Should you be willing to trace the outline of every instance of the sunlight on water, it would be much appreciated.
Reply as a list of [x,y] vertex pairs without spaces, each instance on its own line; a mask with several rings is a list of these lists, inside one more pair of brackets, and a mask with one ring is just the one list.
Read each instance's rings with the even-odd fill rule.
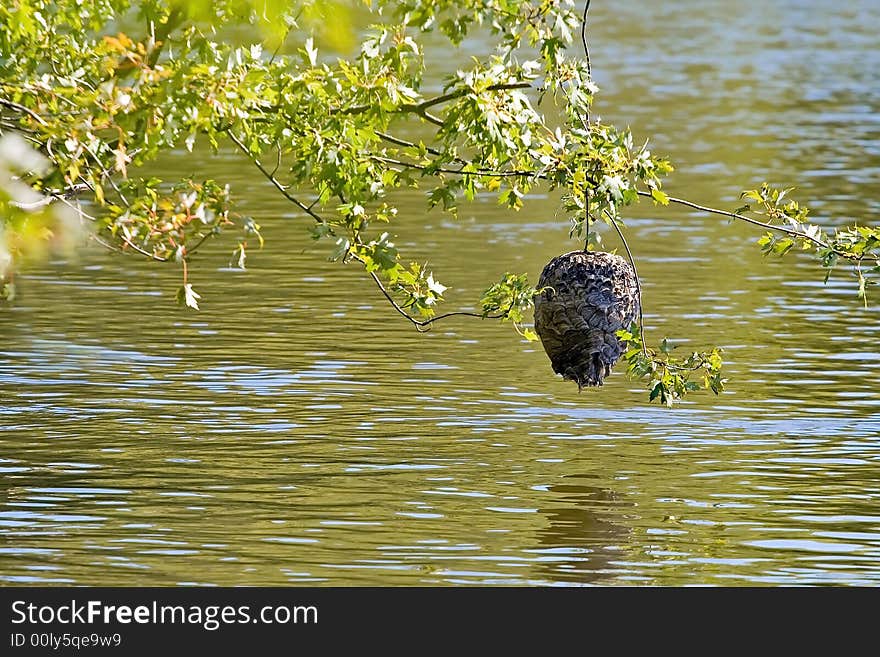
[[[541,347],[520,342],[508,328],[474,320],[451,321],[422,336],[396,317],[358,271],[325,261],[329,248],[308,239],[305,221],[229,154],[205,161],[206,175],[233,182],[242,206],[265,226],[266,249],[251,254],[248,273],[230,271],[225,246],[200,258],[202,313],[181,313],[172,304],[177,272],[93,251],[76,263],[53,263],[23,278],[21,302],[0,317],[5,337],[0,361],[0,581],[10,584],[174,585],[179,584],[552,584],[880,584],[880,387],[877,307],[861,308],[852,278],[842,273],[825,284],[809,259],[792,253],[784,262],[762,259],[750,229],[689,212],[640,206],[627,221],[643,282],[647,331],[686,350],[720,343],[729,362],[730,390],[717,400],[700,395],[672,410],[648,405],[646,393],[617,372],[604,388],[582,392],[554,377]],[[880,128],[880,8],[875,2],[740,2],[703,2],[593,3],[590,35],[602,118],[631,127],[677,165],[669,191],[715,205],[735,207],[739,190],[768,181],[799,187],[798,198],[812,199],[819,221],[877,220]],[[449,289],[449,306],[471,310],[482,288],[505,271],[528,271],[534,281],[548,259],[572,248],[556,195],[536,194],[516,216],[480,199],[453,222],[412,194],[402,200],[398,245],[408,258],[430,262]],[[182,154],[162,167],[189,173],[191,155]]]

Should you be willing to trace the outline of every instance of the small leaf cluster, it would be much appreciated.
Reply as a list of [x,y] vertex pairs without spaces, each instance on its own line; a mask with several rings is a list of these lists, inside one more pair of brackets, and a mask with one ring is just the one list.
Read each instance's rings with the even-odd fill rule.
[[400,299],[399,307],[406,310],[415,310],[423,319],[435,316],[436,305],[443,300],[443,294],[449,288],[435,280],[433,274],[426,266],[414,262],[406,266],[402,263],[398,252],[388,233],[384,232],[376,238],[365,244],[349,245],[347,254],[362,263],[368,273],[381,276],[388,283],[388,291]]
[[808,222],[809,209],[788,197],[793,188],[779,190],[764,182],[759,189],[748,190],[742,193],[742,198],[752,202],[737,209],[734,214],[751,214],[766,218],[765,226],[768,230],[761,236],[757,242],[765,256],[770,255],[783,256],[797,246],[802,250],[814,252],[825,271],[826,283],[834,268],[842,261],[849,263],[858,282],[857,294],[867,308],[869,287],[877,284],[876,278],[880,271],[880,228],[856,225],[836,227],[830,234],[817,225]]
[[210,180],[199,182],[188,180],[179,181],[165,189],[161,179],[127,179],[120,187],[121,194],[132,199],[128,204],[106,203],[99,225],[99,235],[104,233],[119,240],[123,249],[129,248],[148,253],[156,260],[182,260],[194,246],[206,237],[234,224],[231,218],[229,188]]
[[694,352],[682,357],[676,357],[673,353],[677,346],[664,339],[657,350],[646,348],[637,325],[633,325],[629,330],[619,330],[616,336],[627,346],[623,358],[627,364],[627,371],[631,378],[647,381],[647,386],[650,390],[649,399],[670,407],[685,397],[688,393],[700,390],[710,390],[718,396],[723,390],[727,379],[723,378],[721,349],[716,347],[708,351]]
[[567,189],[563,199],[563,205],[570,215],[572,236],[583,239],[587,236],[587,206],[591,218],[599,218],[608,224],[621,223],[620,209],[638,201],[640,187],[649,190],[655,202],[666,205],[669,200],[661,190],[662,178],[674,169],[666,158],[654,156],[644,143],[640,148],[634,148],[632,133],[628,130],[620,131],[613,126],[605,125],[598,121],[590,124],[588,132],[574,125],[568,133],[572,143],[565,158],[560,164],[571,176],[565,183]]
[[527,275],[519,274],[505,273],[501,280],[491,286],[483,293],[480,303],[483,317],[494,317],[499,318],[503,321],[510,321],[517,332],[528,341],[537,341],[538,337],[534,330],[522,326],[526,318],[526,313],[533,305],[533,299],[540,291],[531,286],[528,281]]

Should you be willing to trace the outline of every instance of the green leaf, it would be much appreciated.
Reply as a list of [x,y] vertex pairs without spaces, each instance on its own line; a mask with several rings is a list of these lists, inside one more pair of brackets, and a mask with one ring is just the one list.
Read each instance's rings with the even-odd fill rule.
[[659,204],[665,206],[669,205],[669,198],[663,191],[658,188],[651,188],[651,195],[654,201]]
[[659,396],[663,395],[664,391],[664,384],[661,382],[657,382],[651,391],[649,397],[649,401],[653,401]]

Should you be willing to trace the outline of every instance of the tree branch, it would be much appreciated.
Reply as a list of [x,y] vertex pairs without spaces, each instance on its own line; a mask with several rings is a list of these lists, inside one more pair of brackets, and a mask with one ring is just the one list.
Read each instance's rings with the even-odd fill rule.
[[319,223],[325,223],[322,217],[313,211],[311,206],[305,204],[288,192],[287,187],[277,180],[271,172],[266,169],[258,158],[252,154],[240,139],[230,130],[225,130],[229,137],[235,144],[254,164],[263,175],[270,182],[281,192],[283,196],[296,205]]
[[[547,175],[540,172],[522,171],[498,171],[486,169],[476,169],[472,171],[467,171],[462,168],[458,169],[452,169],[441,167],[434,167],[377,155],[369,155],[370,158],[384,163],[391,164],[414,170],[445,173],[464,176],[507,177],[532,178],[535,179],[548,179]],[[470,164],[465,161],[465,165]]]
[[[414,324],[420,332],[428,331],[431,324],[442,319],[455,316],[465,316],[483,319],[497,319],[505,317],[507,313],[502,313],[494,316],[460,311],[447,313],[431,318],[420,320],[408,314],[393,298],[375,272],[368,272],[371,277],[386,299],[397,312]],[[229,137],[237,146],[255,165],[268,180],[287,198],[319,223],[326,223],[323,218],[287,191],[287,188],[278,181],[247,148],[244,144],[231,130],[226,130]],[[353,253],[349,252],[351,258],[365,265],[362,258]]]
[[609,217],[610,222],[616,231],[625,249],[631,267],[632,267],[635,280],[637,297],[639,301],[638,314],[638,323],[642,354],[647,358],[648,354],[644,339],[644,327],[642,303],[642,292],[640,280],[634,258],[627,241],[622,231],[613,217]]
[[591,0],[586,0],[582,16],[581,37],[587,69],[587,74],[591,79],[591,63],[589,51],[586,38],[587,18],[589,9],[591,4]]
[[[417,319],[408,314],[405,309],[395,301],[375,272],[368,272],[371,277],[386,299],[398,313],[410,321],[421,333],[429,329],[430,325],[439,320],[455,316],[464,316],[485,319],[499,319],[507,316],[507,312],[494,315],[487,315],[478,313],[459,311],[447,313],[423,320]],[[247,148],[241,140],[231,130],[227,130],[227,134],[233,142],[255,165],[266,178],[287,198],[319,223],[326,223],[324,219],[313,210],[288,192],[286,187],[277,180]],[[349,252],[352,259],[365,264],[362,258],[353,253]]]
[[[819,248],[828,249],[839,256],[852,260],[860,260],[858,256],[834,248],[826,242],[795,229],[768,223],[737,213],[701,205],[684,199],[668,196],[669,202],[712,214],[734,218],[765,229],[782,233],[809,241]],[[484,169],[469,171],[439,167],[433,168],[415,163],[382,156],[371,156],[376,160],[421,171],[429,170],[456,175],[465,175],[507,177],[518,177],[547,180],[552,177],[540,171],[496,171]],[[376,131],[377,136],[384,140],[399,146],[411,148],[420,148],[418,144],[381,132]],[[443,152],[426,146],[426,151],[438,157],[443,157]],[[454,161],[464,166],[471,165],[470,161],[455,157]],[[636,190],[639,196],[653,198],[651,192]]]
[[[123,242],[132,249],[141,255],[153,260],[160,262],[167,262],[171,259],[161,257],[147,251],[135,244],[126,236],[122,235]],[[80,206],[78,202],[74,205],[64,198],[60,196],[56,198],[79,214],[82,218],[86,218],[94,223],[98,221],[95,217],[85,212]],[[104,246],[108,246],[108,243],[94,235],[95,241]],[[111,248],[111,250],[120,251],[119,249]]]
[[[403,113],[414,113],[419,115],[433,123],[437,121],[439,125],[443,125],[442,121],[427,113],[428,108],[468,95],[478,93],[470,88],[450,92],[425,100],[420,103],[409,103],[399,105],[394,112]],[[364,113],[373,109],[375,105],[360,105],[346,108],[339,108],[330,111],[331,115],[337,113],[347,115]],[[514,89],[531,88],[532,84],[525,82],[518,83],[501,83],[488,86],[485,90],[490,91],[510,90]]]
[[4,106],[19,112],[27,114],[29,116],[42,126],[47,126],[48,124],[42,117],[32,110],[20,104],[4,98],[0,98],[0,105]]
[[[495,315],[488,315],[477,313],[461,311],[450,312],[423,320],[420,320],[412,316],[401,306],[396,302],[375,272],[368,272],[371,277],[385,298],[399,314],[411,322],[419,332],[425,332],[430,330],[430,325],[440,320],[456,316],[463,316],[484,319],[500,319],[506,317],[510,309],[508,311]],[[351,254],[352,259],[356,260],[362,264],[365,264],[363,260],[355,254]]]
[[[587,21],[588,12],[591,4],[591,0],[586,0],[583,12],[581,30],[581,36],[588,76],[592,82],[590,55],[586,37]],[[592,195],[590,190],[586,188],[584,197],[586,230],[585,251],[589,251],[589,241],[591,216],[590,209]],[[589,133],[590,116],[589,105],[587,105],[585,111],[585,127]],[[624,245],[627,246],[621,231],[618,228],[618,232],[624,242]],[[630,260],[635,271],[634,262],[630,254]],[[639,288],[639,299],[641,299],[641,293]],[[641,313],[641,302],[639,306]],[[636,276],[637,283],[638,285],[638,277]],[[641,316],[640,318],[640,327],[641,325]]]
[[[423,111],[435,105],[443,103],[471,94],[477,95],[476,91],[470,88],[465,89],[461,89],[428,99],[420,103],[413,105],[403,105],[402,108],[412,108],[416,111]],[[509,90],[525,88],[531,88],[532,84],[525,82],[519,83],[500,83],[487,86],[485,90],[490,91]]]
[[[828,249],[839,256],[852,260],[861,260],[859,256],[835,249],[829,244],[819,239],[797,230],[783,226],[771,224],[734,212],[727,211],[697,204],[684,199],[668,196],[669,202],[688,207],[704,212],[733,218],[773,231],[779,232],[808,241],[820,248]],[[639,196],[652,197],[651,192],[638,191]]]

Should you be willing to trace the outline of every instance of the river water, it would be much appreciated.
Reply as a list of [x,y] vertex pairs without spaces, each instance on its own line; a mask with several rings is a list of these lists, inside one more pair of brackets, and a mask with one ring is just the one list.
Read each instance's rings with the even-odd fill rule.
[[[32,271],[22,279],[22,299],[0,316],[0,581],[10,584],[249,585],[655,584],[659,585],[880,584],[880,301],[864,310],[853,279],[842,271],[825,284],[812,258],[792,253],[781,261],[761,258],[752,229],[678,208],[641,205],[630,212],[629,231],[643,281],[646,330],[653,343],[666,336],[685,349],[723,345],[730,384],[723,396],[699,395],[671,410],[647,404],[647,394],[618,371],[603,388],[583,391],[553,375],[542,348],[521,341],[506,327],[473,319],[451,320],[422,335],[394,315],[358,269],[326,261],[328,247],[308,239],[305,220],[230,153],[198,162],[199,173],[232,182],[242,208],[263,224],[267,243],[245,273],[228,270],[228,244],[203,256],[193,271],[204,309],[195,314],[174,308],[175,271],[95,251]],[[595,79],[603,91],[595,111],[612,123],[628,125],[677,165],[667,191],[699,202],[735,208],[739,191],[764,182],[795,186],[824,224],[880,221],[880,5],[873,1],[711,0],[668,2],[594,2],[589,30]],[[449,309],[465,307],[505,271],[528,271],[534,281],[549,258],[573,248],[557,197],[536,195],[515,215],[486,200],[463,207],[459,221],[425,210],[421,195],[403,195],[397,242],[405,256],[429,262],[449,288]],[[192,155],[163,161],[164,173],[192,174]]]

